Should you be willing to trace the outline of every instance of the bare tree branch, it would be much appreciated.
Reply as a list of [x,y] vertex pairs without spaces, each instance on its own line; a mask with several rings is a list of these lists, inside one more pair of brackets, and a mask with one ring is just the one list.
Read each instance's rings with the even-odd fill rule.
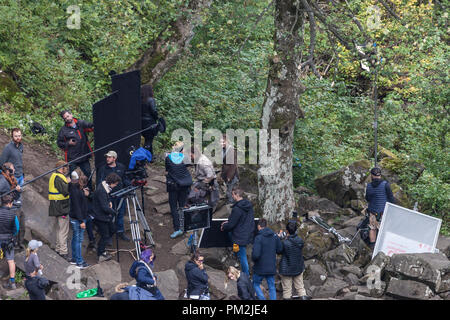
[[403,25],[404,25],[404,22],[402,20],[387,3],[383,0],[377,0],[377,2],[381,4],[388,12],[388,13],[396,19]]
[[314,61],[314,52],[316,40],[316,24],[314,16],[314,13],[306,0],[301,0],[303,5],[307,12],[310,24],[310,39],[309,52],[309,56],[307,61],[315,75],[319,78],[321,78],[321,76],[317,70]]

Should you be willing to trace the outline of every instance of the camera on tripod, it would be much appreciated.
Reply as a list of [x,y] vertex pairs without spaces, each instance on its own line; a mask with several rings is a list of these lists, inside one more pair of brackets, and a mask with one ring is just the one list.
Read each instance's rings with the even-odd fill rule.
[[136,164],[134,169],[125,171],[125,174],[127,178],[131,181],[132,181],[132,185],[137,186],[142,186],[146,185],[147,181],[146,179],[148,176],[145,166],[147,162],[147,160],[136,160]]

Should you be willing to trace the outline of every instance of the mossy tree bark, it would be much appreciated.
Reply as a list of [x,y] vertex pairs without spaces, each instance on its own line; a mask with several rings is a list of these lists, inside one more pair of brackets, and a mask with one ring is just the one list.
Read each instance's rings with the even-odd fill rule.
[[130,67],[125,71],[141,70],[141,80],[142,84],[147,84],[154,85],[175,65],[189,45],[195,34],[194,30],[201,20],[203,14],[205,14],[206,9],[210,7],[212,0],[191,0],[188,5],[174,22],[170,23],[167,29],[160,33],[156,40],[151,43],[148,49],[144,51],[141,57]]
[[[267,130],[269,134],[271,129],[279,129],[279,159],[272,174],[264,174],[274,163],[261,163],[258,172],[258,201],[262,215],[270,222],[282,221],[291,214],[295,207],[292,172],[293,136],[296,121],[299,117],[303,117],[303,113],[299,106],[299,97],[306,90],[300,80],[301,60],[301,47],[303,43],[302,27],[303,23],[302,5],[300,1],[286,0],[275,0],[275,13],[274,54],[271,59],[265,100],[263,106],[261,122],[261,128]],[[268,140],[268,152],[276,149],[272,146],[273,136]]]

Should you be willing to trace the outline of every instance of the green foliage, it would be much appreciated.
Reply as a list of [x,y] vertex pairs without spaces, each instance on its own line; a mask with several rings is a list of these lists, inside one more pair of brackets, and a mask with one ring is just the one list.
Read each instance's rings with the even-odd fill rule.
[[[132,65],[157,36],[170,36],[167,26],[183,13],[189,2],[185,0],[97,0],[81,1],[81,29],[68,29],[66,24],[70,14],[65,11],[75,1],[0,0],[0,69],[7,77],[0,74],[0,121],[2,128],[20,127],[29,134],[29,120],[41,122],[49,133],[32,139],[50,145],[56,150],[56,135],[62,123],[57,115],[61,109],[71,109],[76,117],[91,120],[91,105],[110,92],[109,70],[122,71]],[[402,187],[424,212],[443,218],[443,231],[448,233],[449,163],[449,81],[448,14],[429,2],[413,0],[390,0],[402,22],[395,20],[375,0],[327,1],[327,21],[338,26],[348,40],[352,38],[367,51],[377,42],[378,55],[384,59],[378,66],[379,118],[378,138],[380,144],[401,158],[405,164],[398,172],[402,180]],[[156,139],[155,151],[161,152],[171,146],[170,135],[175,128],[186,128],[192,133],[194,121],[202,121],[203,128],[217,128],[223,132],[229,128],[241,129],[258,128],[267,80],[269,57],[273,54],[274,6],[258,19],[271,0],[215,0],[195,30],[196,34],[184,56],[154,88],[160,114],[167,119],[168,131]],[[316,177],[344,166],[355,160],[373,158],[373,112],[372,89],[374,74],[363,70],[356,55],[341,45],[333,46],[323,24],[319,23],[315,51],[315,60],[321,79],[303,70],[302,80],[308,90],[300,96],[300,106],[305,112],[305,118],[297,121],[294,139],[294,186],[303,185],[313,188]],[[380,27],[370,29],[367,24],[373,4],[380,6]],[[411,180],[407,173],[414,162],[427,167],[418,181]],[[308,19],[305,19],[303,57],[307,57],[310,39]],[[356,24],[347,16],[350,8],[367,32],[367,37],[362,36]]]

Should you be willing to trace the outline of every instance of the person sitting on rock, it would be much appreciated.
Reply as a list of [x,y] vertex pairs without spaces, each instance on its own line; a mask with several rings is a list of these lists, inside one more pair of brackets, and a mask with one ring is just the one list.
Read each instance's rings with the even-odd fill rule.
[[369,248],[374,249],[375,244],[380,224],[386,203],[388,201],[395,204],[395,200],[389,183],[385,180],[381,180],[381,169],[377,167],[371,168],[371,176],[372,182],[367,185],[365,198],[368,202],[369,221]]
[[203,262],[204,262],[204,258],[198,250],[191,257],[191,259],[186,263],[185,268],[185,273],[187,281],[187,288],[185,297],[189,299],[198,300],[210,300],[209,290],[208,283],[208,276],[205,269]]
[[153,274],[152,269],[154,265],[154,261],[156,257],[151,249],[147,249],[142,252],[140,256],[140,260],[135,260],[130,268],[129,272],[130,276],[136,279],[136,286],[146,290],[153,295],[156,300],[166,300],[162,294],[156,286],[157,280],[156,276]]
[[237,281],[237,290],[239,299],[244,300],[256,300],[256,294],[249,276],[247,273],[239,271],[239,270],[232,266],[227,269],[227,280],[225,284],[226,289],[228,280]]

